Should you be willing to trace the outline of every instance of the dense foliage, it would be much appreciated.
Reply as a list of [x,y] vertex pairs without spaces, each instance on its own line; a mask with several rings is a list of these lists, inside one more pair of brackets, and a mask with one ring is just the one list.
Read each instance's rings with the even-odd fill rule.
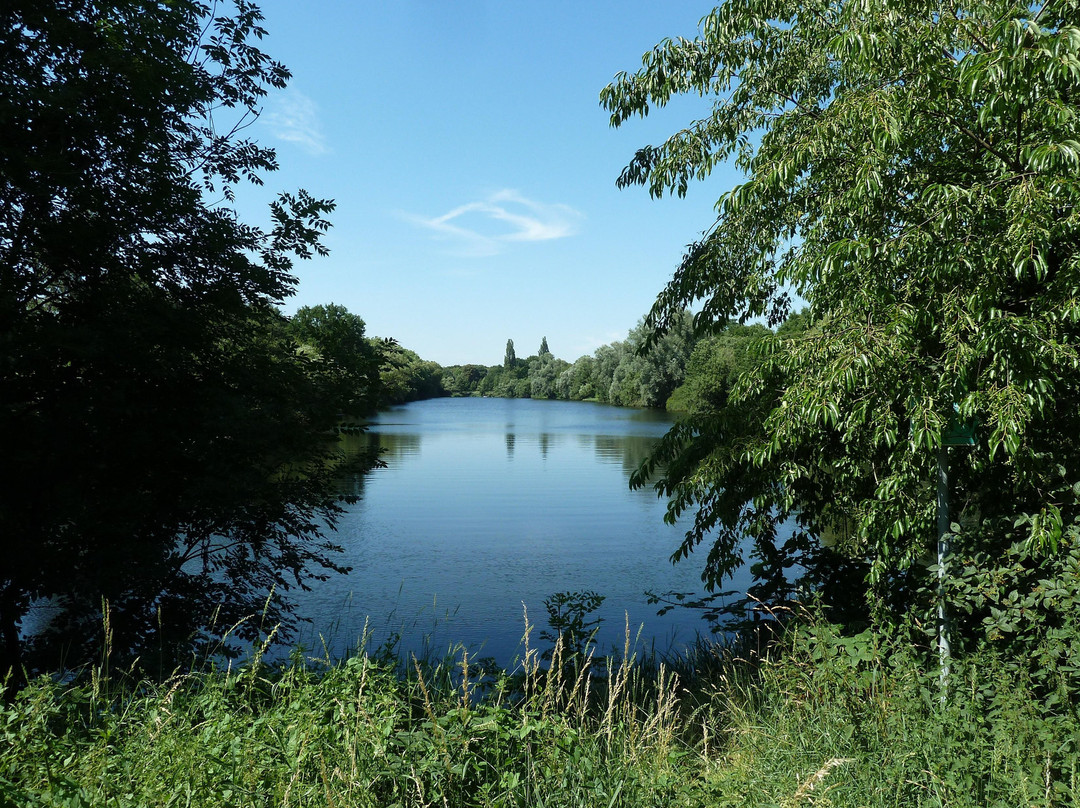
[[517,358],[510,339],[503,365],[490,367],[474,365],[452,366],[444,369],[443,386],[449,395],[478,395],[542,399],[587,400],[622,406],[664,408],[673,390],[684,380],[686,363],[694,344],[689,313],[683,313],[678,325],[651,346],[646,345],[647,330],[643,323],[630,330],[626,340],[602,346],[591,356],[582,356],[572,364],[557,358],[549,350],[546,337],[542,339],[538,353],[525,359]]
[[732,324],[720,334],[708,336],[697,342],[687,362],[684,381],[674,390],[667,406],[674,411],[695,414],[719,410],[726,405],[729,393],[739,375],[751,369],[753,365],[751,350],[754,343],[767,335],[768,329],[761,325],[747,326]]
[[[325,251],[318,241],[332,204],[303,192],[281,195],[271,205],[267,229],[242,223],[228,205],[239,182],[258,182],[276,167],[275,153],[241,136],[269,89],[283,87],[290,74],[255,46],[264,34],[257,9],[241,0],[228,12],[188,0],[91,4],[61,0],[13,1],[0,8],[0,378],[0,433],[3,437],[0,513],[4,550],[0,573],[0,679],[20,676],[23,666],[77,664],[99,648],[103,605],[110,614],[115,649],[152,649],[168,661],[215,619],[224,627],[266,607],[269,619],[289,625],[286,590],[337,568],[322,529],[338,508],[331,482],[338,459],[331,437],[340,412],[348,407],[338,373],[328,363],[296,349],[294,329],[275,307],[294,291],[293,261]],[[45,599],[54,607],[51,623],[25,643],[19,627],[33,601]],[[241,622],[240,636],[255,630]]]
[[[935,534],[935,485],[942,437],[956,422],[977,424],[977,446],[950,450],[956,571],[968,582],[963,606],[989,621],[1003,613],[1002,597],[1026,598],[1026,581],[1068,579],[1071,549],[1080,541],[1080,250],[1080,5],[1074,0],[1041,3],[811,0],[728,0],[705,18],[699,38],[666,40],[645,56],[641,70],[619,76],[601,95],[615,126],[687,92],[713,99],[712,112],[663,142],[638,151],[619,179],[621,185],[643,184],[655,195],[681,192],[723,160],[733,159],[746,180],[719,200],[719,219],[689,251],[646,319],[654,342],[678,323],[686,306],[695,306],[695,331],[707,334],[731,320],[785,320],[794,291],[810,304],[802,334],[762,334],[752,349],[754,360],[714,407],[697,412],[668,435],[638,479],[656,469],[673,517],[689,509],[697,515],[678,555],[706,544],[705,582],[716,584],[739,563],[745,534],[762,562],[789,566],[829,543],[866,568],[878,615],[922,603]],[[1005,642],[1021,628],[1054,635],[1075,607],[1058,589],[1047,589],[984,637]]]
[[462,653],[447,662],[396,667],[394,660],[358,655],[334,664],[297,655],[283,670],[261,665],[180,675],[165,683],[127,681],[103,668],[78,683],[35,680],[14,704],[0,709],[0,804],[18,806],[134,806],[178,804],[193,806],[527,806],[804,806],[1001,808],[1080,805],[1079,756],[1074,717],[1048,715],[1030,682],[1001,658],[988,654],[956,667],[956,698],[945,707],[936,699],[935,670],[924,671],[906,648],[883,644],[869,633],[845,638],[829,625],[815,622],[788,635],[776,656],[765,659],[704,648],[664,666],[612,659],[609,678],[595,680],[569,675],[571,666],[540,667],[536,648],[510,673],[484,668]]
[[300,307],[289,321],[289,329],[302,352],[320,362],[325,374],[336,378],[340,386],[344,417],[367,417],[379,409],[398,404],[446,395],[442,381],[442,368],[434,362],[423,360],[414,352],[403,347],[393,338],[369,338],[365,336],[366,326],[362,318],[337,304]]
[[400,346],[392,338],[377,342],[374,347],[379,357],[380,367],[380,384],[379,405],[384,406],[437,397],[446,395],[443,385],[443,370],[437,363],[421,359],[416,353]]
[[368,416],[382,403],[383,395],[379,370],[382,360],[379,343],[373,344],[365,335],[366,326],[362,318],[338,304],[300,307],[288,321],[288,330],[298,344],[300,351],[319,363],[324,375],[335,379],[338,389],[336,399],[341,402],[343,416]]

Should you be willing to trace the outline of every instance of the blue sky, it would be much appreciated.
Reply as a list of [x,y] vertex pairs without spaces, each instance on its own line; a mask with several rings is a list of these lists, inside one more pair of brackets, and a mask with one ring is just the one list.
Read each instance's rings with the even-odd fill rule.
[[555,355],[570,361],[624,335],[644,315],[690,243],[714,220],[714,202],[740,179],[733,169],[720,169],[682,198],[651,199],[644,188],[616,189],[615,179],[638,147],[659,141],[709,110],[709,99],[682,98],[647,118],[612,129],[598,102],[599,91],[620,71],[639,68],[642,55],[666,36],[694,37],[710,4],[690,1],[497,3],[477,0],[356,0],[352,2],[263,0],[266,51],[294,72],[289,88],[268,98],[261,118],[247,133],[277,149],[281,170],[267,178],[268,190],[243,192],[237,204],[245,220],[260,221],[267,192],[302,188],[338,203],[326,243],[332,255],[298,265],[299,290],[285,308],[334,302],[365,318],[369,335],[388,337],[440,364],[501,362],[507,338],[513,338],[519,357],[535,353],[545,335]]

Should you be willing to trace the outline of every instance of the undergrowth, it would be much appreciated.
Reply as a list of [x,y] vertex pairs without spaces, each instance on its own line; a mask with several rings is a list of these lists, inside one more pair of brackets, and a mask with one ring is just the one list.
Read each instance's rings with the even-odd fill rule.
[[257,652],[244,667],[205,667],[155,682],[110,673],[105,665],[69,682],[40,677],[0,711],[0,805],[11,806],[679,806],[1067,806],[1080,804],[1077,774],[1080,734],[1073,698],[1048,707],[1016,668],[988,654],[955,661],[944,700],[936,676],[914,651],[868,633],[848,638],[821,621],[794,625],[769,654],[748,658],[728,649],[702,645],[675,659],[637,659],[630,650],[601,666],[554,648],[549,665],[529,643],[517,668],[507,672],[474,662],[463,648],[447,661],[393,660],[360,652],[344,660],[313,659],[297,651],[287,665],[265,665]]

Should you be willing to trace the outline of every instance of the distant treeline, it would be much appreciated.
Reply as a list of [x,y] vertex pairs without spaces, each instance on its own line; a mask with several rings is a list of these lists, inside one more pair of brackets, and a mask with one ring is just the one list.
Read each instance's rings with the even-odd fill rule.
[[[731,324],[717,334],[695,336],[691,314],[687,312],[649,349],[644,351],[647,329],[641,322],[624,339],[603,346],[571,363],[553,356],[545,337],[534,355],[519,359],[512,339],[508,339],[502,364],[490,366],[467,364],[444,367],[424,359],[391,339],[367,338],[363,320],[340,306],[332,305],[301,308],[291,320],[291,329],[303,352],[339,367],[357,388],[355,414],[363,414],[385,406],[444,396],[475,396],[592,401],[620,406],[660,408],[683,412],[697,412],[722,406],[733,381],[752,359],[751,344],[771,331],[764,326]],[[781,333],[800,331],[806,326],[798,313],[778,328]]]
[[[537,354],[522,360],[516,357],[512,340],[508,341],[503,364],[489,367],[469,364],[442,368],[442,386],[448,395],[509,397],[593,401],[620,406],[662,408],[678,411],[692,411],[711,406],[723,397],[736,375],[750,359],[749,347],[756,338],[771,332],[764,326],[731,324],[718,334],[695,337],[691,314],[687,312],[650,350],[643,350],[648,329],[640,323],[622,340],[605,345],[571,363],[552,356],[545,337]],[[794,315],[780,329],[786,332],[803,328],[802,315]]]

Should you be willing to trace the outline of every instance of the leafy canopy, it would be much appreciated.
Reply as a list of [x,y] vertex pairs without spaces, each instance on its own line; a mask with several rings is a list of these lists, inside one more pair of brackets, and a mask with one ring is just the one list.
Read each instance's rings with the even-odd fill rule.
[[301,306],[289,320],[289,331],[301,346],[321,362],[324,373],[335,378],[338,386],[337,396],[343,403],[343,414],[354,416],[368,416],[376,410],[380,402],[379,353],[365,335],[366,325],[361,317],[336,304]]
[[809,303],[804,334],[763,336],[755,347],[755,365],[735,382],[724,408],[693,416],[672,431],[637,477],[638,484],[666,462],[657,488],[670,497],[670,516],[696,507],[696,519],[677,555],[710,541],[704,579],[713,585],[739,562],[741,537],[748,532],[761,552],[781,545],[776,526],[793,517],[801,529],[782,546],[788,554],[823,534],[855,556],[873,561],[871,580],[885,584],[925,555],[934,535],[936,451],[955,405],[960,420],[978,423],[978,446],[954,457],[954,519],[989,543],[1024,518],[1031,547],[1045,549],[1075,538],[1080,422],[1080,257],[1080,32],[1077,0],[1049,0],[1040,4],[906,0],[729,0],[703,19],[699,38],[662,41],[634,74],[620,74],[600,95],[615,127],[686,92],[711,98],[712,111],[658,145],[640,149],[619,177],[619,186],[642,184],[654,195],[681,193],[723,161],[733,160],[746,179],[719,199],[717,221],[689,250],[646,318],[655,341],[692,305],[698,332],[713,332],[730,320],[785,320],[793,291]]
[[[294,292],[293,261],[326,251],[319,242],[332,204],[301,191],[276,198],[266,229],[243,223],[228,205],[239,182],[258,182],[277,165],[274,152],[242,136],[269,89],[283,87],[290,74],[254,44],[264,36],[257,7],[239,0],[230,8],[185,0],[91,4],[63,0],[13,0],[0,7],[0,373],[0,429],[4,446],[0,527],[6,547],[0,574],[0,678],[29,664],[25,639],[43,651],[50,634],[69,663],[97,648],[103,598],[111,605],[114,648],[181,649],[216,616],[223,629],[268,602],[270,622],[289,616],[283,590],[338,568],[321,530],[337,509],[332,480],[336,458],[328,436],[343,405],[324,367],[300,354],[274,305]],[[48,598],[61,610],[46,632],[24,638],[19,628],[33,599]]]

